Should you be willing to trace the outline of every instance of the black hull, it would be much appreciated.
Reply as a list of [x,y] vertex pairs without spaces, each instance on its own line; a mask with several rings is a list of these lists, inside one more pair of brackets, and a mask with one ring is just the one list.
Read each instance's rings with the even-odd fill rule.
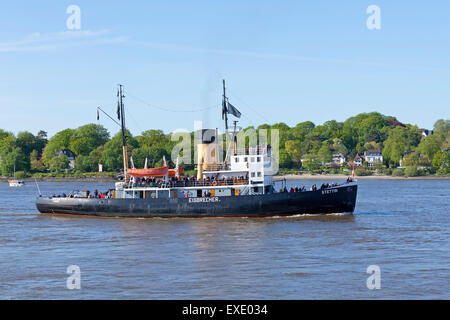
[[278,193],[262,195],[254,195],[231,197],[194,198],[164,199],[98,199],[76,198],[50,198],[38,197],[36,204],[37,208],[41,213],[103,216],[112,217],[252,217],[285,216],[305,214],[353,213],[356,204],[357,186],[353,184],[321,190],[292,193]]

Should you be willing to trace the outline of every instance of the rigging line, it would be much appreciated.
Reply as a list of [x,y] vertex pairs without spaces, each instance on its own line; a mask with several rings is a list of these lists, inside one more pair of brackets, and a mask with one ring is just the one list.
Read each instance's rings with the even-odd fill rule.
[[256,131],[257,127],[255,127],[255,123],[253,122],[251,118],[243,114],[242,115],[246,120],[250,122],[252,126],[256,128],[255,129]]
[[267,119],[261,114],[253,108],[247,103],[242,99],[238,97],[234,92],[232,95],[232,96],[237,99],[249,108],[263,119],[269,124],[270,124],[270,121]]
[[141,133],[145,131],[143,130],[142,129],[139,125],[138,123],[130,112],[126,110],[125,112],[127,117],[130,116],[133,121],[136,127],[140,130],[141,134],[143,134]]
[[128,96],[152,108],[156,108],[164,111],[171,112],[199,112],[209,110],[218,107],[217,105],[212,106],[204,108],[194,109],[187,110],[177,109],[173,109],[157,106],[153,104],[150,104],[139,98],[133,95],[126,91],[124,91],[127,95]]
[[97,110],[99,110],[112,120],[114,122],[118,125],[121,126],[119,123],[108,114],[103,110],[102,111],[101,107],[97,107]]
[[[129,116],[132,120],[137,128],[142,132],[144,131],[139,125],[138,123],[131,113],[127,110],[125,112],[127,117]],[[119,123],[112,117],[107,113],[100,107],[97,107],[98,111],[99,110],[114,122],[119,126],[121,126],[121,124]],[[115,103],[108,103],[110,104],[103,104],[109,106],[107,107],[115,106]],[[114,112],[113,110],[112,112]]]

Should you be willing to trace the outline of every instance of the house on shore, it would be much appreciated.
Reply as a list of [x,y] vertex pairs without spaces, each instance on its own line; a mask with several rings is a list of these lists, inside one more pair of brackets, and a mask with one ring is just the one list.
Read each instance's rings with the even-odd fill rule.
[[409,150],[403,155],[402,159],[399,160],[399,168],[404,168],[404,165],[405,157],[411,154],[412,153],[414,152]]
[[430,135],[433,135],[434,133],[434,131],[432,130],[425,129],[421,129],[420,128],[422,137],[426,137]]
[[383,158],[382,154],[380,150],[368,150],[364,152],[364,157],[366,162],[367,161],[369,167],[371,167],[378,164],[382,164],[383,162]]
[[75,163],[76,155],[71,150],[67,149],[62,149],[60,150],[53,155],[56,157],[57,157],[60,155],[62,155],[66,157],[69,162],[69,167],[70,169],[74,169],[75,167]]
[[354,165],[358,167],[362,167],[362,166],[364,162],[365,161],[363,156],[361,156],[358,154],[357,154],[353,161]]
[[332,159],[332,164],[333,164],[337,166],[342,166],[346,161],[346,157],[341,153],[337,154],[333,154]]

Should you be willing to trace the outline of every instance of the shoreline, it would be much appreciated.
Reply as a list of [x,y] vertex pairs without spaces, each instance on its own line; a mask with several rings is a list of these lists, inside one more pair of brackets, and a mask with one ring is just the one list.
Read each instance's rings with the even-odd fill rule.
[[[299,175],[293,174],[289,174],[285,175],[273,176],[273,181],[290,180],[345,180],[352,175],[321,175],[303,174]],[[120,180],[110,177],[87,177],[83,178],[65,177],[45,177],[43,178],[36,178],[37,182],[91,182],[112,183]],[[450,180],[450,176],[419,176],[415,177],[395,176],[377,175],[379,176],[355,176],[354,180],[428,180]],[[13,178],[0,177],[0,183],[6,183]],[[19,180],[26,182],[35,182],[34,178],[24,178]]]
[[[45,177],[43,178],[36,178],[37,183],[38,182],[103,182],[107,183],[111,182],[115,182],[120,181],[114,178],[106,177],[90,177],[82,178],[66,177],[62,178],[54,177]],[[30,183],[31,182],[35,183],[35,178],[17,178],[15,179]],[[12,178],[0,177],[0,183],[8,183],[8,180],[14,179]]]
[[[450,176],[419,176],[415,177],[395,176],[380,175],[376,176],[356,176],[352,179],[357,180],[404,180],[402,181],[409,180],[450,180]],[[289,175],[274,176],[273,181],[279,181],[284,179],[289,180],[337,180],[346,179],[352,175],[318,175],[304,174],[300,175],[288,174]]]

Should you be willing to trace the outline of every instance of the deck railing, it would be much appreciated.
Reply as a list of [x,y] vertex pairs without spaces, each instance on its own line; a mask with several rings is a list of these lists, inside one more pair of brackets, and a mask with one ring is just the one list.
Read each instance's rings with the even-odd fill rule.
[[182,180],[178,181],[160,182],[153,182],[131,183],[128,188],[163,188],[186,187],[202,187],[209,186],[213,187],[224,186],[234,186],[249,185],[249,179],[235,179],[233,180],[214,180],[210,181],[206,180],[198,181],[186,181]]

